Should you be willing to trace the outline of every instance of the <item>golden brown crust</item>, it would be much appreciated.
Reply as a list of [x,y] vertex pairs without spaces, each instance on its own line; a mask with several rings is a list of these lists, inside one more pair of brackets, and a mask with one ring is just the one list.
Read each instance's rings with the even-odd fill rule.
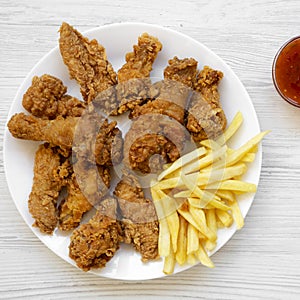
[[198,72],[196,81],[194,85],[195,92],[191,98],[188,118],[186,127],[190,132],[194,141],[198,142],[208,138],[214,139],[224,132],[227,122],[226,117],[220,102],[220,96],[218,90],[218,85],[223,76],[222,72],[213,69],[207,66],[206,66],[199,72]]
[[44,141],[48,142],[52,146],[57,146],[61,149],[61,154],[68,158],[72,146],[75,127],[79,119],[75,117],[70,117],[64,118],[60,116],[53,120],[46,120],[22,113],[17,114],[13,115],[8,124],[8,128],[12,135],[16,138],[38,141]]
[[[75,228],[79,225],[84,214],[92,209],[93,205],[91,201],[85,197],[80,188],[76,179],[76,175],[73,171],[70,165],[70,175],[66,183],[67,191],[67,195],[65,199],[61,203],[58,210],[59,220],[59,228],[64,231],[71,230]],[[106,167],[98,167],[99,174],[103,181],[106,186],[109,187],[111,179],[109,169]]]
[[45,144],[41,144],[38,149],[35,156],[34,171],[34,175],[32,189],[29,197],[28,204],[29,210],[35,221],[33,225],[39,228],[42,233],[52,234],[57,224],[58,219],[57,214],[56,206],[60,191],[63,185],[65,185],[64,178],[68,176],[68,173],[65,168],[61,164],[61,158],[57,151]]
[[185,139],[185,133],[181,125],[177,122],[165,116],[158,114],[145,114],[134,120],[130,129],[127,133],[124,140],[124,164],[129,168],[140,171],[143,173],[155,172],[161,170],[163,163],[175,161],[180,156],[180,152],[183,148],[183,142]]
[[90,102],[97,96],[97,94],[116,84],[116,74],[113,69],[111,64],[107,60],[107,59],[104,47],[101,45],[94,39],[90,41],[70,25],[64,22],[60,28],[60,37],[59,41],[60,51],[64,62],[69,69],[70,77],[75,79],[80,84],[82,95],[85,101]]
[[76,262],[77,266],[85,271],[87,271],[92,268],[101,268],[105,266],[107,262],[111,259],[119,247],[119,244],[122,239],[121,234],[121,228],[119,223],[116,218],[117,203],[114,198],[107,198],[103,200],[94,217],[90,219],[88,223],[82,225],[74,231],[71,237],[71,242],[69,248],[69,256]]
[[58,116],[66,117],[68,116],[79,117],[83,112],[85,108],[85,104],[79,100],[66,94],[67,88],[63,84],[61,80],[53,76],[45,74],[40,77],[36,76],[33,77],[31,86],[27,90],[23,97],[22,103],[24,108],[34,116],[45,119],[54,119]]
[[138,44],[133,46],[133,52],[126,53],[126,62],[121,68],[118,72],[118,82],[124,82],[130,79],[135,78],[144,78],[149,77],[151,72],[153,63],[155,60],[159,51],[162,49],[162,45],[158,39],[144,32],[138,39]]
[[152,201],[144,197],[143,191],[136,177],[127,172],[123,175],[122,179],[115,188],[114,194],[118,197],[118,201],[122,217],[122,224],[124,243],[133,244],[136,250],[141,253],[142,261],[152,260],[158,258],[158,243],[159,225],[154,205]]
[[111,115],[119,115],[129,110],[131,110],[136,106],[144,103],[155,94],[154,90],[151,87],[151,81],[148,80],[154,62],[158,53],[162,48],[162,46],[158,39],[144,32],[138,39],[138,44],[133,46],[133,52],[127,53],[126,56],[126,63],[118,70],[118,85],[116,86],[115,97],[116,98],[110,97],[110,101],[104,101],[102,108],[105,104],[104,110]]

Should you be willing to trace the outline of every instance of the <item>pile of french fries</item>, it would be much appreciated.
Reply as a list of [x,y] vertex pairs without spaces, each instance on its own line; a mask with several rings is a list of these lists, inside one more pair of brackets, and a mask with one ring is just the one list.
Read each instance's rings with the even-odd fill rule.
[[151,192],[159,220],[160,227],[159,238],[159,255],[164,258],[164,264],[163,273],[172,274],[177,261],[180,266],[187,263],[193,265],[200,261],[205,266],[212,268],[215,266],[207,253],[216,247],[218,229],[231,226],[235,221],[237,229],[241,229],[245,223],[239,207],[237,196],[242,193],[252,193],[256,191],[256,185],[242,180],[242,176],[247,172],[247,164],[254,161],[259,143],[269,131],[261,132],[239,148],[235,150],[228,147],[227,142],[237,132],[243,121],[242,113],[238,112],[222,136],[215,140],[203,140],[197,149],[183,156],[173,163],[166,165],[164,171],[158,176],[157,180],[151,182]]

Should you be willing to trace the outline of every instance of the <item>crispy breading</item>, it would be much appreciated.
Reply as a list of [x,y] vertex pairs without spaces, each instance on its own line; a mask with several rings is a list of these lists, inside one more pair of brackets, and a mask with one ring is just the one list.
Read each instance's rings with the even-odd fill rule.
[[66,95],[67,89],[63,84],[61,80],[53,76],[45,74],[40,77],[36,76],[33,77],[31,86],[27,90],[23,96],[22,104],[25,109],[33,115],[45,119],[54,119],[58,116],[66,117],[69,116],[77,117],[81,116],[85,108],[85,104],[81,101],[74,97]]
[[[93,206],[92,202],[83,194],[80,188],[76,179],[76,175],[73,171],[72,167],[70,166],[71,171],[66,183],[67,191],[67,195],[60,205],[58,210],[59,222],[59,228],[64,231],[67,231],[75,228],[79,225],[84,213],[88,212]],[[110,173],[108,167],[98,167],[99,174],[106,186],[109,187],[111,178],[110,177]]]
[[193,87],[196,79],[197,69],[197,61],[193,58],[186,58],[180,59],[176,56],[174,57],[168,61],[168,65],[165,69],[164,72],[164,78],[167,79],[175,81],[180,82],[186,86],[191,87]]
[[94,39],[90,40],[85,37],[70,25],[64,22],[60,28],[60,35],[59,44],[61,55],[65,64],[66,64],[69,70],[70,77],[75,79],[79,84],[81,88],[81,93],[85,101],[90,102],[101,92],[116,84],[117,82],[116,75],[111,64],[107,60],[105,48]]
[[222,72],[214,70],[206,66],[197,74],[196,84],[194,85],[195,91],[192,96],[186,126],[195,141],[197,142],[207,138],[214,139],[223,133],[227,123],[225,114],[222,108],[219,100],[220,98],[218,90],[218,85],[223,76]]
[[133,45],[133,52],[126,53],[126,62],[118,71],[118,82],[124,82],[130,79],[135,78],[144,78],[149,77],[152,69],[152,66],[157,56],[158,52],[162,50],[162,45],[158,39],[144,32],[138,39],[138,45]]
[[136,106],[144,103],[157,94],[156,90],[151,87],[151,81],[149,78],[152,66],[159,52],[162,48],[162,45],[158,39],[146,33],[145,33],[138,37],[138,44],[133,46],[133,52],[126,53],[126,62],[118,71],[118,84],[116,87],[115,98],[110,97],[109,101],[102,101],[103,103],[102,107],[105,107],[107,113],[111,115],[119,115],[129,110],[131,110]]
[[114,164],[118,164],[121,161],[122,157],[123,140],[121,131],[116,127],[117,123],[116,121],[109,123],[106,118],[101,126],[98,134],[96,138],[95,147],[95,159],[97,164],[103,166],[110,166]]
[[177,59],[176,55],[173,59],[169,60],[169,64],[164,71],[164,80],[159,83],[159,94],[155,100],[134,108],[130,115],[132,119],[144,114],[154,113],[166,115],[174,119],[182,124],[184,123],[184,114],[186,109],[189,96],[192,90],[191,88],[196,80],[197,68],[197,61],[192,58]]
[[17,138],[28,140],[40,141],[44,141],[48,142],[52,146],[57,146],[61,149],[61,154],[68,158],[72,146],[75,127],[77,123],[79,118],[75,117],[70,117],[64,118],[60,116],[53,120],[46,120],[35,117],[31,115],[27,115],[23,113],[20,113],[13,115],[8,124],[8,128],[12,135]]
[[58,152],[47,144],[41,144],[39,147],[35,155],[34,170],[34,175],[32,188],[28,202],[29,211],[35,220],[33,226],[38,227],[42,233],[52,234],[57,224],[58,219],[56,206],[60,191],[65,184],[64,178],[68,177],[68,172],[64,165],[61,165],[61,158]]
[[175,160],[180,157],[180,152],[184,147],[183,142],[185,139],[185,132],[182,128],[182,125],[166,116],[158,114],[145,114],[136,119],[132,124],[130,129],[125,136],[124,143],[124,157],[123,161],[126,166],[134,170],[138,170],[144,173],[155,173],[161,170],[163,163],[176,161]]
[[117,202],[115,198],[108,197],[102,201],[95,215],[86,224],[82,224],[78,229],[75,229],[71,237],[71,242],[69,248],[69,256],[76,262],[77,266],[85,271],[87,271],[93,268],[101,268],[105,266],[107,262],[111,259],[119,247],[119,244],[122,239],[121,234],[121,228],[116,216],[117,212]]
[[[20,113],[12,116],[12,117],[8,123],[9,130],[14,137],[22,139],[38,141],[45,141],[49,143],[53,146],[58,146],[65,157],[69,157],[73,143],[76,126],[79,120],[87,126],[82,126],[78,129],[77,136],[78,137],[83,140],[81,144],[83,145],[87,135],[91,134],[96,137],[93,141],[96,145],[96,153],[90,150],[89,154],[96,155],[96,160],[101,165],[111,165],[113,159],[114,163],[118,163],[122,157],[122,143],[121,134],[118,128],[116,128],[116,122],[109,123],[106,121],[99,126],[103,120],[95,119],[94,122],[90,121],[95,116],[92,114],[87,116],[88,120],[87,121],[82,118],[74,117],[70,117],[64,118],[60,116],[53,120],[46,120],[22,113]],[[97,131],[97,127],[100,128],[98,135],[96,135]],[[87,147],[92,147],[92,145],[84,145]]]
[[154,205],[150,199],[146,199],[143,191],[137,179],[131,174],[126,172],[123,176],[121,181],[117,185],[113,194],[118,197],[118,201],[122,217],[122,226],[124,239],[124,243],[133,244],[136,250],[141,253],[142,261],[149,261],[158,258],[158,243],[159,225]]

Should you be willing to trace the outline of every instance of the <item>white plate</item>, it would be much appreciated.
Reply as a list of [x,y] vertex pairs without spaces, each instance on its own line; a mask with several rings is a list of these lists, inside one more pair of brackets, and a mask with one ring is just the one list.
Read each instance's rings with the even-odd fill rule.
[[[220,85],[221,101],[227,117],[230,122],[237,111],[241,111],[245,120],[237,135],[231,142],[232,147],[237,147],[260,131],[258,120],[249,95],[238,78],[230,68],[223,60],[202,44],[185,35],[172,30],[154,25],[135,23],[119,23],[93,29],[83,33],[90,38],[96,38],[107,50],[108,58],[116,71],[125,62],[124,54],[132,50],[132,45],[136,43],[138,36],[144,32],[157,36],[164,46],[155,62],[151,76],[162,77],[162,72],[167,63],[168,59],[176,55],[181,58],[186,57],[194,57],[199,63],[199,68],[208,65],[225,73]],[[38,143],[14,139],[6,128],[4,140],[4,161],[7,180],[12,197],[20,213],[28,225],[40,240],[51,250],[70,264],[75,265],[68,255],[69,236],[61,234],[57,229],[52,236],[41,234],[38,229],[32,227],[33,220],[28,211],[27,202],[28,196],[31,190],[33,171],[34,156]],[[100,270],[89,271],[98,275],[111,278],[129,280],[141,280],[162,277],[163,261],[159,260],[154,262],[142,263],[139,255],[131,246],[123,245],[106,267]],[[40,76],[45,73],[53,75],[61,79],[68,88],[68,93],[81,98],[78,86],[75,81],[69,79],[68,71],[61,58],[58,47],[56,47],[41,59],[27,76],[19,89],[10,109],[9,118],[15,113],[24,111],[21,103],[23,94],[31,84],[31,80],[34,75]],[[259,180],[261,167],[261,147],[254,161],[249,168],[244,180],[257,184]],[[218,245],[212,254],[221,248],[232,236],[236,230],[235,224],[231,228],[220,230],[218,234]],[[254,194],[240,196],[240,205],[243,216],[246,215],[254,199]],[[187,265],[182,267],[176,266],[174,274],[191,267]]]

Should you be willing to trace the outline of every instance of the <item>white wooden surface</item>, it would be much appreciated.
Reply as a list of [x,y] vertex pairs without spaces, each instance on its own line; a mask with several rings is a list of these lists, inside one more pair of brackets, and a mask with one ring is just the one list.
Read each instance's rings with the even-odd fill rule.
[[82,31],[104,24],[127,21],[136,21],[159,24],[185,33],[207,45],[230,65],[245,85],[254,103],[262,129],[272,129],[272,133],[263,141],[263,166],[258,192],[243,229],[234,236],[226,246],[212,257],[217,267],[211,271],[198,265],[185,272],[165,278],[141,282],[125,282],[102,278],[81,272],[58,258],[39,241],[25,224],[15,207],[7,187],[4,171],[1,142],[0,178],[0,299],[97,299],[251,299],[300,299],[300,110],[285,103],[278,96],[272,83],[271,74],[272,60],[277,50],[285,40],[300,33],[300,1],[294,0],[277,1],[273,0],[220,1],[214,0],[132,1],[92,1],[66,0],[44,1],[0,0],[0,88],[1,92],[0,117],[0,132],[2,141],[8,110],[19,86],[28,72],[39,59],[57,44],[57,31],[62,21],[67,21]]

